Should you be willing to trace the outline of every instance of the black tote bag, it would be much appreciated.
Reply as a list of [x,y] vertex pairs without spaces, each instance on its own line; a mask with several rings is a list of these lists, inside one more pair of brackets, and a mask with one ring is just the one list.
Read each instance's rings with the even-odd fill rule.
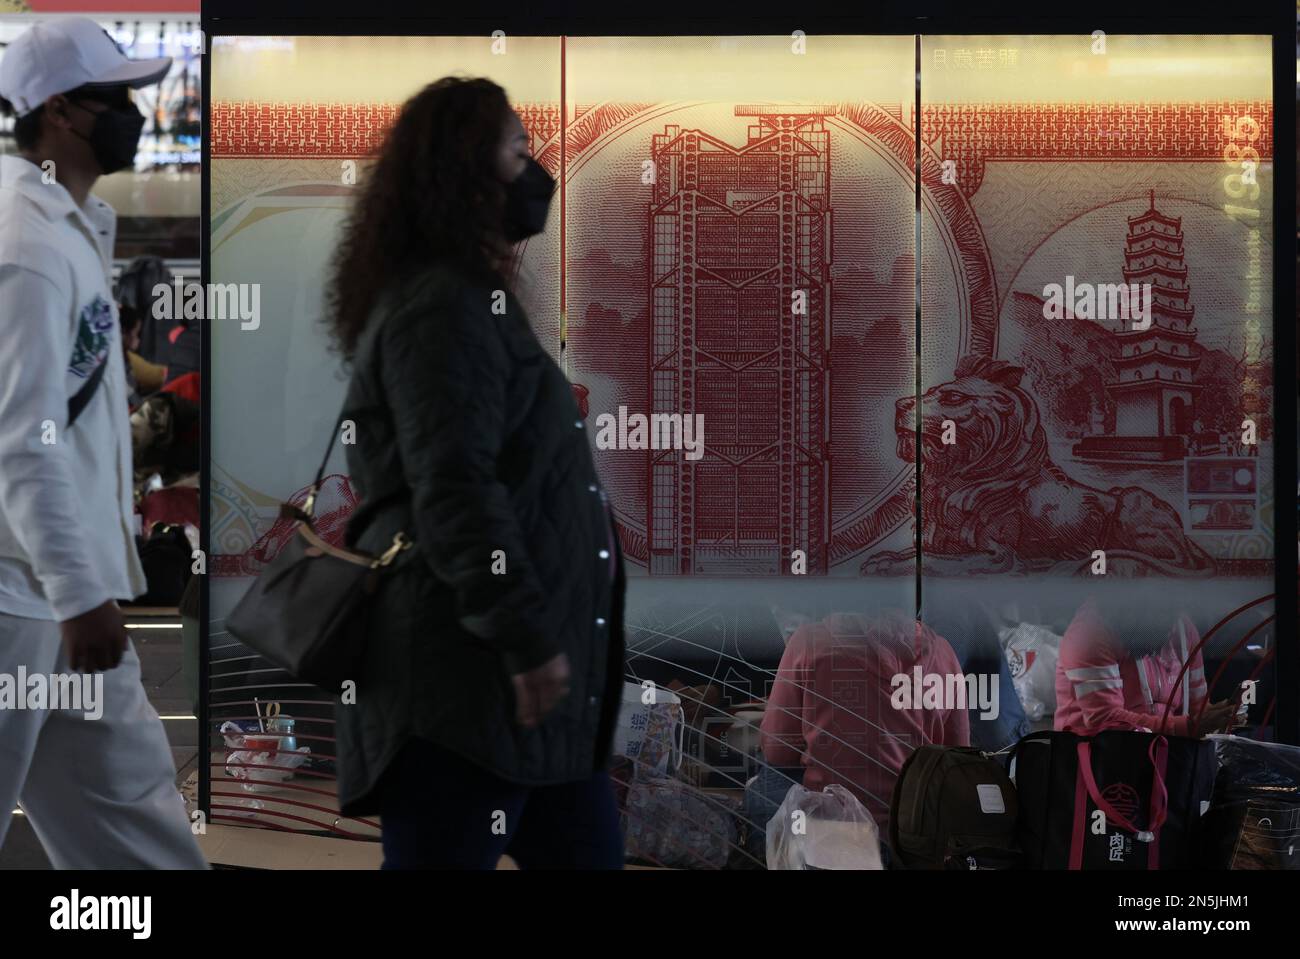
[[1212,743],[1204,740],[1131,731],[1107,731],[1088,738],[1064,732],[1035,732],[1021,739],[1014,749],[1012,770],[1020,805],[1017,827],[1027,869],[1174,870],[1196,867],[1201,816],[1210,803],[1216,762]]

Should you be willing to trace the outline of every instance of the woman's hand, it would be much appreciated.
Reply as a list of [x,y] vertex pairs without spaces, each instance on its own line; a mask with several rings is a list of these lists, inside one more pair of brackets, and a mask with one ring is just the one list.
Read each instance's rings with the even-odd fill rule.
[[1237,711],[1237,704],[1229,699],[1216,703],[1208,704],[1204,709],[1193,733],[1198,738],[1210,733],[1227,731]]
[[528,729],[537,726],[559,701],[569,693],[570,666],[567,657],[563,652],[530,671],[511,676],[515,692],[516,704],[516,721]]

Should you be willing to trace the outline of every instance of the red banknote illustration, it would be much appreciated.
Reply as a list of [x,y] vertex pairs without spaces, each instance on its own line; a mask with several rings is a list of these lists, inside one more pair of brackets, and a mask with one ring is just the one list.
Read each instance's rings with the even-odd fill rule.
[[[1272,352],[1270,337],[1272,107],[1266,82],[1257,93],[1120,96],[1065,60],[1036,57],[1023,37],[988,56],[923,56],[923,78],[969,66],[948,101],[923,98],[919,121],[907,101],[833,98],[823,102],[584,100],[575,86],[562,103],[517,104],[537,158],[562,183],[547,231],[525,244],[515,279],[539,337],[570,375],[632,571],[657,575],[915,575],[918,537],[927,574],[1084,572],[1095,550],[1105,550],[1117,575],[1264,576],[1271,562]],[[1215,38],[1164,38],[1147,59],[1213,52]],[[917,349],[916,129],[921,135],[920,326]],[[981,87],[996,71],[1021,99],[981,98]],[[316,135],[313,157],[358,150]],[[299,143],[293,113],[266,129]],[[653,442],[627,424],[647,420]]]
[[680,448],[641,449],[597,443],[597,464],[611,493],[630,564],[649,574],[776,575],[791,572],[791,556],[802,552],[808,574],[858,574],[856,558],[894,534],[900,544],[910,539],[914,468],[894,457],[892,399],[914,383],[914,195],[912,134],[900,111],[862,103],[796,106],[711,103],[706,105],[604,104],[579,112],[567,135],[567,372],[582,388],[592,435],[603,414],[697,415],[702,421],[703,453],[693,460]]
[[[1272,150],[1268,101],[1107,102],[1101,89],[1095,102],[924,103],[922,113],[922,394],[919,406],[911,395],[897,398],[898,457],[921,465],[921,550],[927,576],[1006,572],[1088,573],[1094,551],[1105,551],[1111,575],[1264,575],[1273,545],[1256,520],[1265,505],[1258,482],[1272,458],[1270,318],[1266,311],[1271,236],[1266,185]],[[908,571],[909,551],[879,551],[864,562],[865,572]]]

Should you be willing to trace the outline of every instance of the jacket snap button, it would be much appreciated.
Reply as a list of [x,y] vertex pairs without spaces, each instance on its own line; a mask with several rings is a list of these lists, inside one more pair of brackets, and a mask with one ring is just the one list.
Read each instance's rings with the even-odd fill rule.
[[597,485],[591,484],[588,488],[590,492],[594,493],[598,491]]
[[579,420],[574,422],[575,427],[581,429],[584,427],[583,421]]
[[590,696],[589,699],[589,705],[595,705],[598,701],[598,696]]
[[597,625],[602,627],[606,624],[606,620],[602,617],[597,617],[595,621]]
[[598,554],[600,559],[609,559],[609,554],[608,550],[601,549]]

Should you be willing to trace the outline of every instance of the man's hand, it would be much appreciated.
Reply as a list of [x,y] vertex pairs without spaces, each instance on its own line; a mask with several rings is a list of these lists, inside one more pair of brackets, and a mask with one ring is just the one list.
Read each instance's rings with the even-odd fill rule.
[[59,623],[70,668],[82,672],[95,672],[115,668],[120,662],[127,645],[128,637],[121,612],[114,601],[110,600],[103,604],[72,619]]
[[1216,703],[1211,703],[1206,706],[1201,715],[1194,731],[1195,737],[1202,737],[1209,733],[1221,732],[1227,730],[1237,711],[1237,703],[1231,700],[1226,700]]
[[539,724],[558,702],[569,693],[570,666],[565,653],[561,653],[530,671],[511,676],[514,688],[517,708],[516,721],[526,728],[532,728]]

